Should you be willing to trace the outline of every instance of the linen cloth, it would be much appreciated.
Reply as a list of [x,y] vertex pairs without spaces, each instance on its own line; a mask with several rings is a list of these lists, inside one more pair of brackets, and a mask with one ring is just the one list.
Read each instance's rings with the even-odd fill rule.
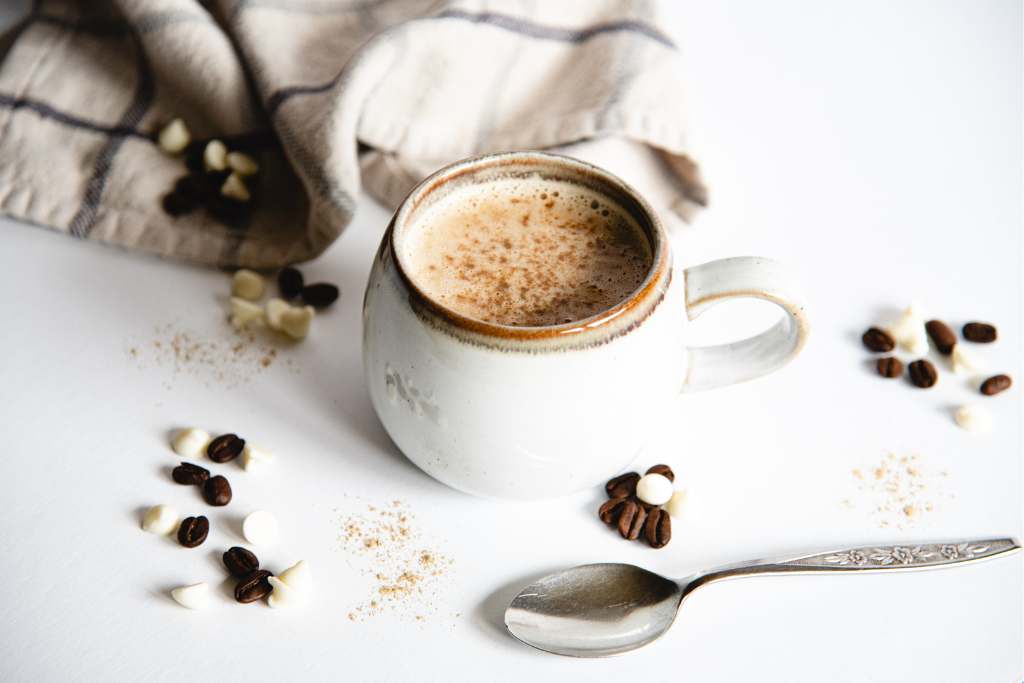
[[[351,220],[361,186],[388,207],[395,207],[416,182],[446,163],[471,155],[516,149],[556,149],[614,166],[630,157],[644,168],[635,179],[655,204],[686,219],[707,197],[687,148],[679,48],[660,26],[653,2],[620,0],[231,0],[199,3],[193,0],[43,0],[17,30],[0,70],[0,213],[74,235],[195,262],[225,266],[274,267],[311,258],[324,250]],[[154,141],[162,125],[177,116],[185,120],[195,138],[217,138],[255,150],[261,165],[257,208],[243,225],[225,226],[201,211],[174,218],[161,211],[160,199],[185,172],[181,160],[164,155]]]

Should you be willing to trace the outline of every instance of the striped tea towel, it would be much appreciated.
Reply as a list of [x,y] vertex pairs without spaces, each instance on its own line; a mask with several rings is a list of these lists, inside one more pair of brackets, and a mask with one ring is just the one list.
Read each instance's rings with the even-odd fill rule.
[[[0,211],[12,217],[88,238],[197,262],[227,266],[273,267],[310,258],[322,252],[351,220],[360,186],[392,208],[417,181],[443,164],[471,155],[514,149],[554,149],[596,160],[616,172],[628,157],[640,164],[641,189],[655,202],[685,217],[706,199],[696,168],[687,155],[677,45],[658,25],[651,2],[620,0],[225,0],[41,0],[20,28],[0,70]],[[258,205],[247,220],[228,228],[201,211],[173,218],[161,210],[161,199],[185,172],[181,160],[163,155],[154,141],[162,125],[179,116],[197,138],[219,138],[259,156]]]

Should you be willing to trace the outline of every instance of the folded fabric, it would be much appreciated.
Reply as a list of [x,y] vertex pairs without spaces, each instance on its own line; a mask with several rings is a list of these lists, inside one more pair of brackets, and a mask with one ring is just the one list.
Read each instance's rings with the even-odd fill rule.
[[[235,0],[201,3],[190,0],[39,1],[18,31],[0,69],[0,211],[12,217],[87,238],[191,261],[226,266],[275,267],[322,253],[351,220],[361,186],[391,208],[423,177],[446,163],[471,155],[514,149],[557,149],[587,157],[638,155],[655,181],[656,202],[684,217],[705,202],[705,191],[687,151],[678,48],[658,24],[652,3],[623,0],[464,2],[429,0]],[[155,138],[164,123],[180,116],[197,139],[219,138],[256,156],[262,168],[252,192],[258,203],[244,222],[225,225],[201,210],[172,218],[160,202],[186,170],[181,160],[162,153]]]

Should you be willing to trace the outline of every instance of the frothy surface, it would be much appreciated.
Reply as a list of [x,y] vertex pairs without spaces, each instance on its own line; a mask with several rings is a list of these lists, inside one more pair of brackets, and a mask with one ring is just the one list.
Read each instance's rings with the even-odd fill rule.
[[562,324],[587,318],[624,300],[643,281],[653,260],[646,236],[632,218],[602,196],[578,185],[536,177],[500,179],[455,190],[420,212],[407,234],[403,256],[411,277],[427,296],[467,317],[509,326],[542,326]]

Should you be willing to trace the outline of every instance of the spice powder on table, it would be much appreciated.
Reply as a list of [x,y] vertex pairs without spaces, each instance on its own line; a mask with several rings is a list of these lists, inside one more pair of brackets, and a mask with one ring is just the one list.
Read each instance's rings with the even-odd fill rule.
[[852,469],[851,475],[857,488],[855,500],[847,498],[840,502],[843,507],[866,510],[874,523],[880,528],[906,529],[914,526],[932,513],[944,502],[956,497],[945,489],[948,479],[948,471],[933,471],[922,457],[916,454],[902,455],[888,453],[877,462],[868,466]]

